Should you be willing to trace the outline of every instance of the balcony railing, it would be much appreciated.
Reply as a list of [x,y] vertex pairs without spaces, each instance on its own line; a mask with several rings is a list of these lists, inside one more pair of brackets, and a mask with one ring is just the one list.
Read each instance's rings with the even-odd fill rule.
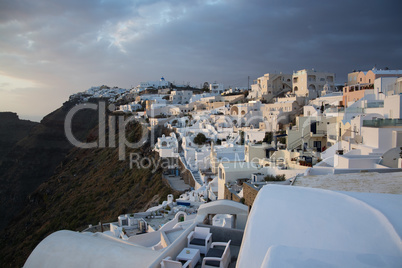
[[382,101],[380,102],[369,102],[365,104],[365,108],[383,108],[384,106],[384,102]]
[[325,113],[335,113],[344,112],[345,108],[344,110],[344,107],[333,107],[331,108],[327,108],[325,111]]
[[363,120],[363,127],[390,127],[394,126],[397,127],[401,126],[402,128],[402,119],[373,119],[371,120]]
[[319,136],[323,136],[327,135],[327,131],[323,130],[317,130],[314,132],[310,132],[310,136],[317,136],[315,137]]
[[335,135],[329,135],[329,139],[333,140],[337,140],[337,136]]
[[344,111],[347,113],[364,113],[364,108],[354,107],[349,107]]

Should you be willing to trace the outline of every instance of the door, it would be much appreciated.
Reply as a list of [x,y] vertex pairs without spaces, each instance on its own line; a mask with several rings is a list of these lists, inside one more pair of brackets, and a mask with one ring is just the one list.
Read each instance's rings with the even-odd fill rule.
[[310,131],[314,134],[316,134],[317,124],[317,122],[311,122],[310,129]]
[[314,147],[316,148],[317,152],[321,152],[321,141],[314,141]]

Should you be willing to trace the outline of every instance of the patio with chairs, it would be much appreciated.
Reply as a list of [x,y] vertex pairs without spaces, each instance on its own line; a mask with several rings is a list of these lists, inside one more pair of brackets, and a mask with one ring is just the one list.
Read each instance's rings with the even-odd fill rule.
[[175,268],[184,267],[197,268],[199,267],[204,268],[221,267],[219,268],[235,267],[238,253],[240,248],[243,232],[242,230],[231,229],[207,225],[199,224],[187,237],[187,246],[174,258],[171,256],[164,258],[161,263],[161,268]]

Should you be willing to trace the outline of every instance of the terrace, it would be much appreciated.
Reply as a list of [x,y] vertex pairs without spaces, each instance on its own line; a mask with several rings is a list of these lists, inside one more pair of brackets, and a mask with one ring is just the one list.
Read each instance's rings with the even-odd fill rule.
[[[239,252],[243,237],[244,229],[248,214],[248,207],[236,202],[225,200],[219,200],[201,206],[195,219],[182,222],[175,225],[171,230],[162,230],[166,235],[161,235],[161,247],[157,248],[158,251],[163,249],[161,258],[154,262],[156,266],[158,261],[162,264],[166,259],[170,262],[175,262],[180,266],[179,260],[183,264],[190,260],[190,267],[205,267],[202,260],[207,256],[209,257],[211,252],[220,251],[222,255],[223,267],[236,267]],[[201,244],[192,244],[194,237],[199,237],[195,240],[202,240]],[[174,236],[170,233],[178,233]]]

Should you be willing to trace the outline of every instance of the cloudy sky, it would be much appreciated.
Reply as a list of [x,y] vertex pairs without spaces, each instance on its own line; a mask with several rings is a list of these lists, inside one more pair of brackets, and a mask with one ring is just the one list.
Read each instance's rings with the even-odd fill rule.
[[148,80],[158,80],[162,75],[168,80],[197,86],[206,81],[223,83],[227,86],[247,86],[247,76],[252,80],[268,72],[288,72],[305,68],[335,72],[339,83],[345,82],[347,73],[355,69],[369,70],[376,64],[378,68],[402,69],[402,21],[400,0],[335,0],[328,1],[296,0],[202,0],[173,0],[169,1],[151,0],[70,0],[66,1],[34,0],[0,0],[0,111],[15,111],[23,118],[39,119],[60,106],[71,94],[102,84],[127,88]]

